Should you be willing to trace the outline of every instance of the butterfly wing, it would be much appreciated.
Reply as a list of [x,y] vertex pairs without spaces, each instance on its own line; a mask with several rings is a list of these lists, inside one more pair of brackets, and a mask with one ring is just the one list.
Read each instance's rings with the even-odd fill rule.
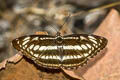
[[57,46],[55,41],[55,37],[47,35],[30,35],[28,36],[23,36],[13,40],[12,43],[14,48],[17,49],[17,50],[22,52],[23,54],[24,55],[31,59],[36,63],[39,65],[43,66],[44,67],[51,68],[55,68],[53,69],[58,68],[59,68],[61,64],[60,63],[60,54],[58,50],[57,51]]
[[107,42],[108,41],[104,38],[99,36],[93,35],[79,34],[75,34],[73,35],[63,36],[62,39],[62,43],[60,45],[58,44],[59,42],[56,37],[48,35],[33,35],[20,37],[12,41],[13,47],[17,49],[19,51],[23,52],[24,55],[31,59],[36,63],[39,65],[44,66],[42,67],[52,68],[54,69],[62,67],[67,68],[72,68],[76,67],[81,66],[87,62],[89,58],[95,56],[97,53],[98,52],[106,46]]
[[107,39],[106,39],[103,37],[94,35],[80,34],[76,34],[72,35],[68,35],[63,37],[63,56],[64,54],[63,58],[62,67],[67,68],[72,68],[80,66],[82,66],[87,62],[89,58],[94,56],[101,50],[105,47],[107,43]]

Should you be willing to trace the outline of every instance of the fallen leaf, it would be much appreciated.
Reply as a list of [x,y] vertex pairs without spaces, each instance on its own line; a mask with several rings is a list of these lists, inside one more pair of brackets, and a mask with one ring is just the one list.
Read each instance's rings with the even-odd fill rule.
[[2,69],[6,67],[7,62],[17,63],[17,62],[21,60],[23,56],[22,56],[21,52],[18,52],[17,54],[9,58],[4,60],[4,61],[0,63],[0,69]]
[[112,9],[105,19],[103,21],[97,30],[96,30],[94,34],[95,34],[106,37],[108,40],[107,51],[103,51],[105,52],[98,54],[94,59],[93,57],[92,62],[90,61],[89,60],[88,64],[81,68],[76,69],[78,70],[69,71],[69,70],[64,72],[68,72],[67,73],[65,73],[72,77],[76,78],[77,76],[78,80],[80,76],[82,76],[87,80],[119,80],[120,78],[120,63],[119,58],[120,60],[120,53],[119,55],[120,49],[120,41],[119,43],[120,37],[120,16],[118,12],[116,10]]

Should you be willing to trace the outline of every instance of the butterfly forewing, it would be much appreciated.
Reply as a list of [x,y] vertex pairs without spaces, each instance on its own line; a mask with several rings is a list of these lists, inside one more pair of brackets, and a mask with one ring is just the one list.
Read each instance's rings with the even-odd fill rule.
[[20,37],[12,41],[13,47],[22,52],[23,52],[24,55],[31,59],[36,63],[44,67],[56,69],[57,68],[63,67],[64,68],[72,68],[76,67],[81,66],[87,62],[89,58],[94,56],[102,49],[106,46],[107,42],[108,41],[104,38],[99,36],[94,35],[80,34],[73,34],[75,35],[59,36],[41,35],[32,35]]

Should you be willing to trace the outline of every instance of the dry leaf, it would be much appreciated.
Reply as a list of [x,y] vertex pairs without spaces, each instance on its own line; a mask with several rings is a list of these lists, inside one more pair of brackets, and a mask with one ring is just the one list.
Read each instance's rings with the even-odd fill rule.
[[21,60],[23,56],[22,56],[21,52],[18,52],[17,54],[12,57],[9,58],[4,60],[4,61],[0,63],[0,69],[5,68],[8,61],[9,62],[16,63]]
[[73,71],[74,72],[68,71],[67,70],[67,74],[71,76],[71,77],[75,77],[78,76],[76,77],[82,76],[87,80],[119,80],[120,78],[120,63],[119,58],[120,60],[120,53],[119,55],[120,49],[119,50],[120,46],[120,41],[119,43],[120,37],[120,18],[119,14],[116,10],[112,9],[111,11],[99,27],[96,31],[95,34],[103,36],[107,38],[108,39],[107,52],[106,50],[96,56],[95,58],[91,59],[92,61],[93,62],[89,61],[88,64],[83,67]]

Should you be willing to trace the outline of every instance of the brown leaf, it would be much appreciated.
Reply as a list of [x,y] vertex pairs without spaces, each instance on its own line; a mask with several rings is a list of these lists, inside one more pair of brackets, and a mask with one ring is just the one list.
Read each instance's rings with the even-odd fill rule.
[[21,60],[23,56],[22,57],[21,52],[18,52],[17,54],[9,58],[4,60],[4,61],[0,63],[0,69],[5,68],[8,61],[9,62],[16,63]]
[[99,27],[94,34],[100,35],[106,37],[108,39],[107,52],[106,50],[102,51],[103,52],[99,54],[94,58],[89,61],[88,64],[83,67],[76,70],[71,71],[67,71],[67,74],[71,76],[71,77],[75,77],[78,76],[76,77],[82,76],[87,80],[119,80],[120,78],[120,60],[119,62],[120,58],[120,41],[119,43],[120,37],[120,18],[119,14],[116,10],[112,9],[108,15],[104,20],[100,26]]

